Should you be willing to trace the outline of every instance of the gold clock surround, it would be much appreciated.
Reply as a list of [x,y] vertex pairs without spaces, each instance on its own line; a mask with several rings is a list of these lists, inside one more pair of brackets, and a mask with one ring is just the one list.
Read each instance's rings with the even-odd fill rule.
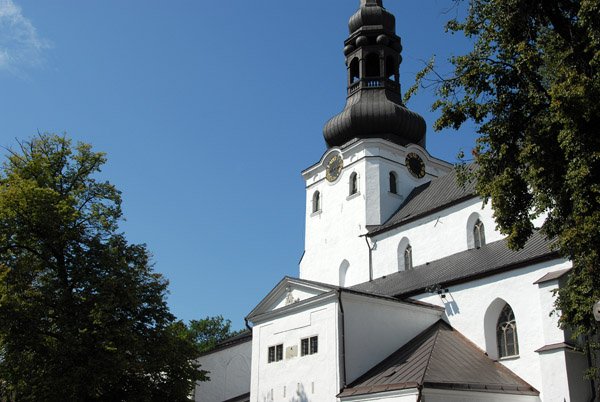
[[333,182],[338,178],[341,173],[343,166],[343,160],[342,155],[336,154],[329,160],[326,166],[326,178],[329,182]]
[[405,163],[407,168],[410,173],[415,177],[419,179],[425,177],[425,164],[422,158],[418,154],[414,153],[410,153],[406,155]]

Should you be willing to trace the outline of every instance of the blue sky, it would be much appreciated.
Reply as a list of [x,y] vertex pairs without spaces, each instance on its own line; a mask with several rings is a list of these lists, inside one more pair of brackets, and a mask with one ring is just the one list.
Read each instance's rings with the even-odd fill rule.
[[[317,162],[325,150],[321,129],[327,120],[339,112],[345,104],[346,75],[342,50],[347,35],[347,19],[358,9],[359,0],[250,1],[246,0],[144,0],[77,1],[73,0],[0,0],[0,146],[8,148],[40,131],[63,133],[108,154],[108,162],[101,174],[122,190],[125,221],[120,225],[131,243],[146,243],[154,255],[155,269],[170,280],[169,304],[174,314],[185,321],[221,314],[241,329],[244,317],[284,275],[296,276],[304,245],[304,183],[299,172]],[[464,38],[444,33],[443,23],[455,14],[452,0],[384,1],[384,6],[396,15],[397,33],[403,40],[402,88],[408,90],[425,61],[435,54],[442,72],[448,70],[445,61],[450,55],[464,53],[469,43]],[[423,90],[407,106],[425,117],[428,124],[428,152],[452,163],[461,148],[468,154],[474,143],[473,129],[433,133],[432,92]]]

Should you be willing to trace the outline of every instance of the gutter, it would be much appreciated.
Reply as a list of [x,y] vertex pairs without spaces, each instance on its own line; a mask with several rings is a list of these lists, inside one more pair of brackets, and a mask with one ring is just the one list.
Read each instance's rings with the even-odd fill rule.
[[368,247],[369,251],[369,277],[369,281],[373,281],[373,273],[372,254],[372,250],[373,250],[375,246],[375,241],[372,247],[368,241],[369,233],[365,233],[367,234],[359,235],[359,237],[364,237]]
[[341,330],[341,343],[342,349],[341,353],[342,367],[342,391],[346,388],[347,384],[346,371],[346,367],[345,344],[345,332],[344,311],[341,298],[342,291],[338,291],[338,303],[340,308]]

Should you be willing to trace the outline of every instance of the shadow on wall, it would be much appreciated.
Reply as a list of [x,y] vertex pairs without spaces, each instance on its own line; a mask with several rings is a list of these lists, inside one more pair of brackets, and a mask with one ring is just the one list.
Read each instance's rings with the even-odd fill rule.
[[[298,384],[298,388],[294,396],[290,398],[290,402],[309,402],[309,400],[306,393],[303,385],[302,384]],[[273,390],[271,390],[265,395],[263,395],[263,399],[262,397],[263,402],[273,402],[274,399]]]
[[446,314],[449,316],[457,315],[460,314],[460,310],[458,305],[451,294],[447,293],[445,298],[442,299],[442,301],[446,310]]
[[303,384],[299,384],[298,389],[296,392],[296,396],[292,398],[291,399],[292,402],[308,402],[308,398],[305,391]]

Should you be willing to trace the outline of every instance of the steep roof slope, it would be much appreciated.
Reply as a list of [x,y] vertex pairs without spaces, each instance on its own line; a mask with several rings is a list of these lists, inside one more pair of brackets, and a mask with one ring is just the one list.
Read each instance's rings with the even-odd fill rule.
[[424,331],[344,389],[338,397],[345,397],[418,387],[431,388],[531,395],[539,395],[538,391],[496,361],[492,360],[462,335],[441,320]]
[[353,290],[397,297],[404,297],[424,291],[427,287],[438,284],[444,287],[453,283],[464,282],[479,277],[506,271],[537,262],[551,259],[560,258],[557,253],[549,249],[550,244],[536,231],[521,250],[515,251],[509,249],[505,240],[502,240],[485,245],[478,249],[471,249],[434,261],[416,267],[412,270],[402,271],[351,287]]
[[458,185],[457,176],[457,172],[453,170],[447,174],[415,188],[396,212],[383,224],[370,230],[369,235],[372,236],[401,225],[410,221],[433,213],[454,204],[468,199],[477,197],[474,193],[475,182],[466,183],[462,186]]

